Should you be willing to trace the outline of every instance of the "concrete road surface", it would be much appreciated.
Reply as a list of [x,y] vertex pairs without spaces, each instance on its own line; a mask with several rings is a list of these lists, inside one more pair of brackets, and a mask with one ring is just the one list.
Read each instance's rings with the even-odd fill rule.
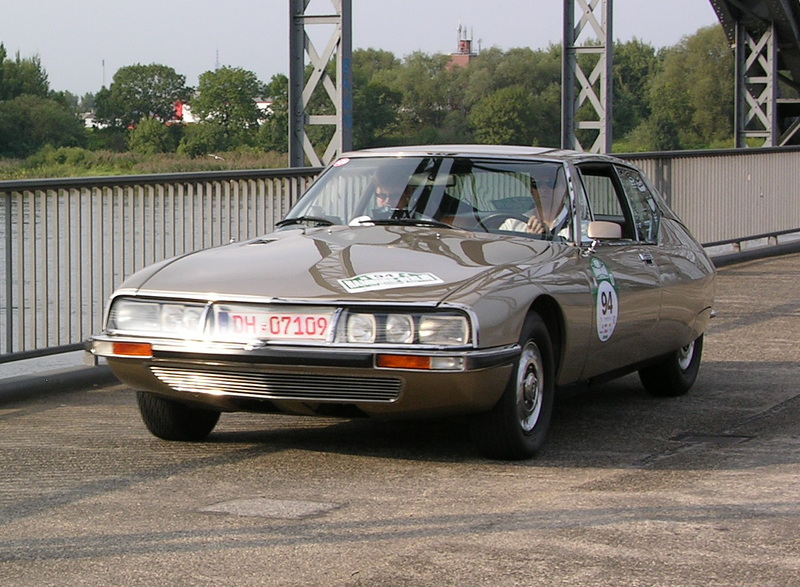
[[800,254],[732,265],[719,271],[716,318],[707,337],[704,362],[697,386],[683,399],[649,398],[634,375],[558,404],[548,446],[538,459],[519,463],[492,462],[476,456],[461,422],[399,424],[226,414],[208,442],[180,444],[159,441],[148,434],[139,419],[132,391],[118,385],[28,397],[0,404],[0,586],[25,585],[578,585],[785,586],[800,585]]

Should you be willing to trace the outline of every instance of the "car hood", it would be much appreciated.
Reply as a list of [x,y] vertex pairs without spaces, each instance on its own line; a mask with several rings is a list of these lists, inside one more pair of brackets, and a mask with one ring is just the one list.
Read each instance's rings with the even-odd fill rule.
[[136,290],[143,295],[183,295],[211,300],[228,299],[293,300],[323,303],[327,301],[394,302],[435,304],[473,294],[479,288],[492,286],[500,278],[517,272],[526,265],[544,263],[552,254],[550,243],[524,237],[502,236],[438,228],[398,226],[372,226],[354,227],[336,227],[282,230],[256,239],[191,253],[146,269],[127,280],[120,289]]

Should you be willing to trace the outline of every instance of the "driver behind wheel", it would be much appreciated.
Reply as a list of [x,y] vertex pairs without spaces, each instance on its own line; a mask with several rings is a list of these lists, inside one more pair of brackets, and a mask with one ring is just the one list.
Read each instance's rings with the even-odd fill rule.
[[407,208],[413,189],[409,184],[407,175],[400,173],[395,169],[388,167],[383,167],[378,169],[374,179],[375,187],[375,206],[372,210],[370,216],[374,219],[389,219],[396,210]]
[[[542,197],[535,179],[531,177],[530,184],[530,190],[533,205],[524,215],[528,217],[527,223],[517,218],[508,218],[499,226],[499,230],[505,231],[524,232],[531,234],[547,235],[549,231],[548,223],[544,222],[543,215]],[[552,199],[552,191],[548,196]]]

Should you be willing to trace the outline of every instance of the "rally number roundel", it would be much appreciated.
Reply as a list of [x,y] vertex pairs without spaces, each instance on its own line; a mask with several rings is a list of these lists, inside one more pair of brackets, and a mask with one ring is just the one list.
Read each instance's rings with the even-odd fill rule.
[[613,333],[617,323],[619,308],[617,289],[615,278],[604,262],[595,256],[590,262],[590,266],[595,278],[596,286],[595,294],[596,298],[596,323],[598,338],[603,342],[609,340]]
[[598,286],[596,305],[597,325],[597,332],[599,339],[603,342],[607,341],[613,333],[617,322],[618,312],[618,300],[617,293],[609,281],[601,281]]

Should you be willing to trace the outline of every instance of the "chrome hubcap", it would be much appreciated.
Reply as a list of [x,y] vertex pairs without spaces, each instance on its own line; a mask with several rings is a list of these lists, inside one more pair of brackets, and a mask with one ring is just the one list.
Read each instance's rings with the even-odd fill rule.
[[520,426],[525,433],[530,433],[538,421],[542,406],[542,393],[544,369],[542,359],[537,346],[530,341],[524,348],[520,359],[517,376],[517,407]]
[[681,348],[678,352],[678,362],[679,366],[682,371],[686,371],[689,367],[691,363],[693,358],[695,345],[694,341],[685,346]]

